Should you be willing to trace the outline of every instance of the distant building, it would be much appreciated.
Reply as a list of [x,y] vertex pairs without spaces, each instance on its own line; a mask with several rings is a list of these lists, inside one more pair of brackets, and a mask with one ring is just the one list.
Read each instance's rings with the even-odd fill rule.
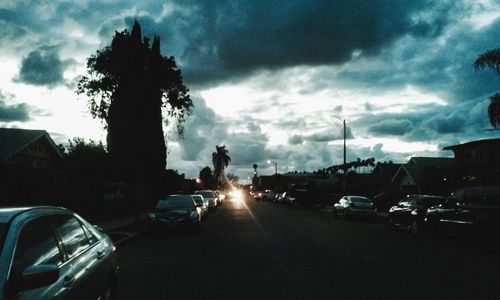
[[59,168],[62,159],[62,155],[48,133],[44,130],[35,130],[4,128],[0,128],[0,205],[13,204],[32,204],[45,203],[48,198],[52,199],[57,198],[57,191],[59,190],[58,179],[61,176]]
[[484,139],[445,147],[443,150],[453,150],[455,163],[459,171],[466,177],[469,184],[500,184],[500,139]]
[[35,130],[4,128],[0,128],[0,164],[22,166],[34,168],[43,168],[48,169],[56,167],[62,157],[62,155],[48,133],[44,130]]
[[454,158],[432,157],[412,157],[406,164],[402,164],[392,179],[392,184],[398,186],[400,191],[405,194],[418,193],[439,194],[446,191],[444,181],[446,181],[446,177],[441,175],[445,174],[448,169],[454,166]]

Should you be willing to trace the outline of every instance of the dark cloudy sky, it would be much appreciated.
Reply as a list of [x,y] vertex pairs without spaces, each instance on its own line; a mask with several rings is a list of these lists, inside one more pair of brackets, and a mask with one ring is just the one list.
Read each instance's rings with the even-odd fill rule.
[[480,53],[500,46],[500,1],[496,0],[426,0],[274,1],[270,0],[222,1],[138,1],[0,0],[0,126],[47,129],[58,143],[76,136],[105,140],[105,134],[99,122],[88,117],[85,98],[75,95],[75,83],[85,72],[86,57],[109,44],[115,31],[129,28],[135,18],[139,21],[146,36],[161,36],[163,54],[176,57],[196,107],[186,124],[184,140],[179,140],[173,132],[168,133],[168,167],[194,178],[202,167],[210,164],[215,145],[225,144],[233,160],[228,170],[244,179],[252,175],[252,165],[257,162],[260,174],[273,174],[274,168],[265,161],[277,161],[280,173],[290,170],[314,170],[342,162],[342,118],[348,122],[348,159],[375,157],[377,161],[405,162],[410,156],[449,156],[453,154],[440,150],[445,146],[476,139],[499,137],[500,133],[486,130],[490,128],[486,113],[488,97],[500,89],[500,77],[490,70],[474,71],[473,62]]

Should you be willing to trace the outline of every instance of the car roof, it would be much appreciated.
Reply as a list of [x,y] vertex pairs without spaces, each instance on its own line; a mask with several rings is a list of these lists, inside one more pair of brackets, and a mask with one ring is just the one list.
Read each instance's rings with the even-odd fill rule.
[[48,210],[55,211],[53,210],[61,211],[65,211],[67,210],[61,207],[49,206],[32,206],[30,207],[0,207],[0,223],[7,223],[9,222],[18,215],[22,213],[32,211]]

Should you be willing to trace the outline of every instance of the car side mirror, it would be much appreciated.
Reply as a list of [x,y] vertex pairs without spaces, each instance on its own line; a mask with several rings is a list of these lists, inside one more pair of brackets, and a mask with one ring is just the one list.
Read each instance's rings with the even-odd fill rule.
[[8,287],[7,287],[9,292],[14,294],[21,291],[29,290],[38,288],[46,286],[55,283],[59,278],[59,270],[56,265],[48,264],[43,264],[39,265],[27,267],[20,276],[15,276],[9,280]]

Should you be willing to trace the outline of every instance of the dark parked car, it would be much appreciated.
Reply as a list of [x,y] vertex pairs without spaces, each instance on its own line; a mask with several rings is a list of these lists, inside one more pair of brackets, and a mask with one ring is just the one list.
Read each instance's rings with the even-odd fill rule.
[[189,195],[180,195],[173,195],[169,196],[165,199],[162,199],[158,202],[154,211],[149,213],[149,219],[153,228],[164,229],[189,229],[197,231],[201,229],[201,204],[196,204],[195,200]]
[[355,196],[347,195],[340,198],[339,202],[334,204],[334,212],[336,215],[340,215],[347,219],[347,218],[355,216],[358,217],[362,217],[375,218],[375,208],[373,202],[369,198],[360,196]]
[[465,188],[454,191],[448,199],[443,203],[437,206],[432,207],[427,210],[425,220],[426,224],[436,231],[443,229],[450,231],[465,232],[469,230],[477,234],[483,234],[493,236],[500,233],[500,187],[475,187],[471,188]]
[[408,195],[400,201],[397,205],[389,208],[388,221],[393,227],[402,227],[410,229],[411,233],[417,234],[421,232],[427,208],[443,203],[446,197],[427,195]]
[[0,208],[0,299],[115,299],[116,295],[117,268],[115,254],[115,247],[109,237],[100,230],[91,225],[78,215],[67,209],[55,207],[26,207],[22,208]]

